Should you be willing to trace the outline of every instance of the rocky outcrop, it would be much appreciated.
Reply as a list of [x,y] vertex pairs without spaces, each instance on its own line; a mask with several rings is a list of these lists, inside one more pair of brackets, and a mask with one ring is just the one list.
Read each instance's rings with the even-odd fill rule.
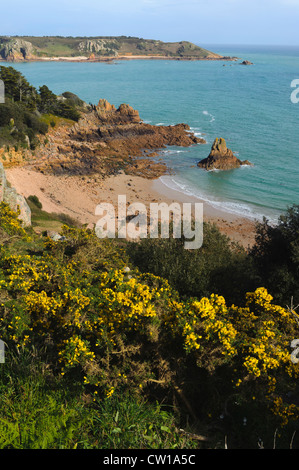
[[158,158],[158,151],[167,146],[181,146],[186,147],[200,143],[205,143],[204,139],[197,138],[190,130],[188,124],[179,124],[175,126],[156,126],[144,123],[140,118],[138,111],[126,104],[122,104],[117,108],[106,100],[100,100],[97,106],[83,114],[79,122],[70,127],[51,129],[47,137],[48,144],[39,149],[35,158],[27,165],[31,168],[45,173],[56,174],[79,175],[83,176],[95,174],[104,178],[109,175],[115,174],[122,170],[129,174],[141,175],[150,178],[155,178],[167,172],[166,164]]
[[224,138],[216,138],[212,146],[210,153],[208,157],[198,162],[197,166],[204,169],[209,170],[228,170],[240,167],[242,165],[252,165],[248,160],[242,161],[235,156],[231,150],[227,148],[226,142]]
[[135,110],[130,106],[126,104],[121,104],[117,110],[114,105],[111,105],[106,99],[101,99],[98,104],[95,108],[97,114],[100,122],[106,125],[108,124],[113,125],[122,125],[128,123],[140,123],[141,119],[137,110]]
[[12,39],[0,44],[0,57],[6,60],[11,62],[15,62],[34,59],[34,50],[33,46],[30,42],[20,39]]
[[253,65],[253,63],[247,60],[245,60],[241,62],[240,65]]
[[118,55],[117,48],[119,47],[118,42],[114,39],[105,40],[105,39],[88,39],[79,43],[78,48],[79,52],[86,52],[92,54],[115,56],[116,58]]
[[25,198],[17,193],[16,189],[11,187],[10,186],[7,181],[5,171],[2,163],[0,161],[0,202],[5,202],[16,212],[20,209],[20,215],[19,217],[22,221],[23,226],[26,227],[31,225],[31,211],[29,207]]

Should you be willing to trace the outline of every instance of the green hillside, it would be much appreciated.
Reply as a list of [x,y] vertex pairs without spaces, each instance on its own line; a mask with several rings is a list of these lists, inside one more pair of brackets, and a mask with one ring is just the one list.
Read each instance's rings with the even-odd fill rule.
[[192,43],[186,41],[176,42],[165,42],[134,37],[103,37],[103,36],[87,38],[88,37],[62,37],[58,36],[52,37],[45,36],[39,37],[23,36],[25,37],[2,36],[0,39],[0,58],[7,60],[30,60],[36,58],[59,57],[73,57],[82,56],[98,58],[105,57],[156,55],[155,56],[201,59],[213,58],[216,59],[221,57],[217,54],[206,50]]

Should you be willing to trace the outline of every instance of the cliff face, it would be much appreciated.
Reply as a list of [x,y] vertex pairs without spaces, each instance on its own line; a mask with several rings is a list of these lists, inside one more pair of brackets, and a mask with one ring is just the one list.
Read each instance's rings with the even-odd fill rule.
[[79,43],[78,48],[79,51],[85,53],[93,54],[97,54],[99,53],[105,55],[114,56],[118,56],[118,52],[117,51],[118,45],[116,40],[114,39],[107,40],[103,39],[88,39]]
[[188,41],[175,42],[171,43],[134,37],[91,37],[87,38],[77,37],[10,37],[0,36],[0,55],[4,60],[13,61],[48,59],[73,60],[110,60],[116,58],[136,58],[141,57],[177,59],[198,60],[232,60],[232,58],[223,57],[217,54],[202,48]]
[[33,46],[30,42],[20,39],[12,39],[8,41],[0,44],[0,57],[10,62],[16,62],[26,60],[30,60],[34,59],[34,50]]
[[214,169],[223,170],[228,170],[240,167],[242,165],[252,165],[248,160],[242,161],[233,154],[232,150],[228,149],[226,143],[225,139],[221,138],[220,139],[216,138],[212,146],[210,153],[208,157],[197,163],[198,167],[203,168],[207,170],[216,170]]
[[124,103],[117,108],[104,100],[100,100],[98,105],[83,115],[79,122],[70,127],[52,129],[47,137],[48,144],[38,149],[37,156],[28,165],[33,169],[46,173],[54,174],[85,175],[96,174],[103,177],[117,173],[122,169],[128,174],[140,175],[150,178],[155,178],[167,171],[166,165],[157,158],[157,151],[169,145],[181,146],[185,147],[206,142],[192,134],[188,125],[184,124],[179,124],[175,126],[155,126],[143,123],[140,118],[138,111]]
[[31,225],[31,211],[24,197],[17,193],[16,189],[9,186],[6,179],[6,175],[2,164],[0,161],[0,202],[4,202],[8,204],[12,210],[17,211],[19,207],[20,213],[19,217],[22,221],[24,227]]

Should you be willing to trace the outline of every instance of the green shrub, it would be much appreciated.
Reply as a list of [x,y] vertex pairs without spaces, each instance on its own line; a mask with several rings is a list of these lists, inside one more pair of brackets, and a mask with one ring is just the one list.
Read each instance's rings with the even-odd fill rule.
[[36,195],[32,195],[28,197],[28,201],[32,202],[38,209],[42,209],[42,203],[41,203]]
[[27,145],[27,137],[29,137],[30,143],[30,147],[33,151],[38,145],[37,135],[45,135],[48,131],[48,124],[55,128],[55,119],[51,119],[49,124],[42,117],[47,114],[60,117],[74,121],[78,121],[80,114],[79,108],[84,104],[77,96],[71,93],[66,93],[67,98],[64,102],[56,96],[46,85],[40,87],[38,91],[28,83],[21,73],[17,71],[12,67],[6,67],[0,66],[0,78],[5,82],[6,102],[0,105],[0,147],[7,144],[25,148]]
[[184,240],[171,238],[167,239],[144,239],[137,243],[128,244],[128,253],[132,262],[143,272],[149,272],[167,279],[174,288],[184,297],[202,297],[217,292],[225,297],[228,301],[241,302],[244,297],[244,293],[257,287],[255,274],[245,252],[241,247],[231,244],[229,238],[222,234],[214,224],[204,223],[203,247],[195,250],[185,250],[184,245]]
[[251,251],[251,256],[263,283],[271,293],[276,301],[283,305],[290,305],[292,296],[295,304],[299,304],[299,205],[293,205],[280,217],[277,225],[272,225],[266,219],[261,223],[257,225],[257,234],[255,244]]

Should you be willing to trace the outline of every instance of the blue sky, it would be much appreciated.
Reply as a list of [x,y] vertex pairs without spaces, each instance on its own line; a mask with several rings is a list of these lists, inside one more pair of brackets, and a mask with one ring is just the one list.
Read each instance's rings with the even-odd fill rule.
[[200,44],[250,44],[299,45],[298,23],[299,17],[299,0],[134,0],[52,0],[46,3],[39,0],[15,0],[1,5],[1,35],[55,35],[70,36],[127,35],[166,41],[188,40]]

